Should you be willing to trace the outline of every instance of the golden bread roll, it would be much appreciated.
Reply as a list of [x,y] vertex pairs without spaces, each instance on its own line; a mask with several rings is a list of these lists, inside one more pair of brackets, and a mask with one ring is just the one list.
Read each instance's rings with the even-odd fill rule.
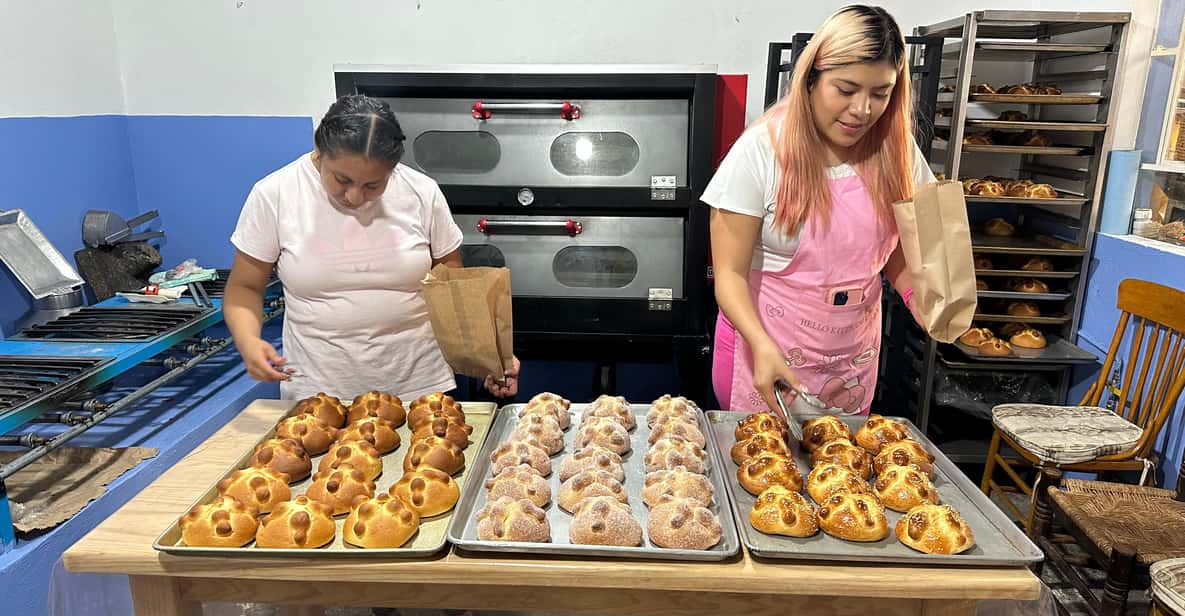
[[977,84],[971,87],[971,92],[977,94],[995,94],[996,90],[989,84],[985,83]]
[[619,481],[625,481],[625,476],[623,462],[621,456],[599,445],[590,444],[565,457],[561,462],[557,477],[562,483],[579,472],[587,470],[603,470],[611,473]]
[[537,446],[526,442],[519,441],[517,442],[505,442],[499,445],[491,455],[492,472],[496,475],[506,468],[517,466],[525,463],[543,477],[551,475],[552,469],[550,457],[546,451]]
[[872,475],[872,457],[867,450],[842,439],[838,439],[827,443],[815,450],[811,455],[812,466],[818,466],[822,464],[837,464],[850,469],[860,477],[866,480]]
[[647,528],[650,541],[658,547],[691,550],[706,550],[717,544],[723,536],[723,529],[717,517],[707,508],[700,506],[693,500],[667,497],[651,508],[648,517]]
[[1017,292],[1032,293],[1049,293],[1049,288],[1047,284],[1039,280],[1033,279],[1025,279],[1018,282],[1014,285],[1013,290]]
[[313,476],[312,482],[305,491],[305,496],[330,507],[334,516],[348,514],[356,503],[373,497],[376,489],[375,483],[360,470],[347,466],[343,466],[324,473],[319,472]]
[[760,433],[741,441],[735,442],[730,451],[730,457],[738,466],[749,458],[767,452],[786,456],[790,455],[789,448],[779,435],[771,433]]
[[1027,198],[1048,199],[1059,198],[1056,189],[1050,184],[1041,183],[1039,184],[1035,184],[1029,187],[1025,195]]
[[[1052,145],[1052,141],[1048,136],[1036,131],[1026,131],[1014,136],[1011,142],[1011,145],[1031,147],[1048,147]],[[1011,196],[1029,196],[1024,194],[1018,195],[1010,195]]]
[[249,506],[254,507],[261,513],[270,512],[276,504],[291,499],[291,493],[287,475],[266,467],[251,467],[244,469],[236,470],[232,474],[218,482],[216,486],[220,496],[230,496]]
[[891,466],[915,466],[932,478],[934,474],[933,464],[935,457],[918,442],[911,440],[903,440],[885,446],[874,460],[874,468],[878,474]]
[[601,395],[586,408],[581,418],[582,425],[588,422],[593,417],[604,417],[613,419],[622,425],[627,431],[635,429],[637,424],[636,418],[629,404],[624,397],[616,396]]
[[1053,271],[1053,264],[1048,258],[1042,257],[1031,257],[1021,267],[1020,269],[1026,271],[1033,271],[1044,272]]
[[411,507],[400,499],[385,493],[381,493],[370,499],[361,502],[352,509],[343,525],[343,540],[350,545],[374,549],[388,549],[401,547],[417,532],[421,522],[419,514]]
[[398,448],[401,443],[401,438],[397,432],[395,424],[379,417],[365,417],[353,421],[340,431],[337,438],[337,442],[364,441],[372,445],[381,454],[386,454]]
[[980,344],[977,348],[978,352],[983,355],[996,356],[1008,356],[1013,354],[1009,343],[997,338],[993,338]]
[[1034,349],[1041,349],[1047,347],[1047,342],[1045,337],[1039,330],[1029,328],[1015,334],[1010,339],[1010,344],[1015,347]]
[[292,439],[298,441],[308,454],[312,456],[323,454],[337,439],[339,430],[312,414],[302,414],[284,418],[276,425],[276,438]]
[[677,467],[672,469],[653,471],[645,475],[642,496],[644,502],[649,508],[662,501],[664,497],[683,498],[693,501],[702,506],[707,507],[713,503],[714,489],[710,481],[704,475],[692,472],[683,467]]
[[623,503],[628,504],[628,495],[622,483],[615,479],[612,474],[606,471],[583,471],[563,482],[560,487],[556,500],[560,508],[570,513],[574,511],[581,500],[593,496],[610,496]]
[[405,472],[420,469],[425,466],[438,469],[452,475],[461,471],[466,463],[463,450],[450,440],[435,436],[430,436],[416,441],[411,444],[404,459],[403,468]]
[[984,228],[985,233],[990,236],[1001,237],[1006,237],[1014,235],[1015,231],[1015,227],[1010,223],[1002,218],[993,218],[985,223]]
[[406,472],[388,491],[390,495],[398,498],[415,510],[421,518],[432,517],[452,510],[460,497],[460,488],[449,473],[427,466],[422,466],[414,470]]
[[539,394],[517,413],[519,418],[537,415],[549,416],[555,420],[562,430],[567,430],[571,425],[571,414],[569,410],[569,401],[561,398],[557,400],[549,398],[540,398],[543,394]]
[[429,437],[438,437],[450,441],[462,449],[468,448],[469,442],[469,437],[472,433],[473,427],[467,424],[456,422],[446,417],[435,417],[431,421],[421,424],[418,429],[412,432],[412,442],[425,439]]
[[971,186],[970,195],[995,197],[1005,195],[1004,190],[1001,183],[994,181],[979,181]]
[[1005,121],[1028,121],[1028,116],[1025,112],[1017,110],[1005,110],[998,115],[998,120]]
[[490,502],[475,515],[479,540],[490,541],[533,542],[537,543],[550,542],[551,529],[545,512],[526,499],[501,498],[495,501]]
[[620,455],[630,451],[631,443],[627,428],[622,425],[616,418],[606,417],[590,417],[582,420],[581,425],[576,433],[574,447],[578,449],[594,444],[603,447]]
[[1014,85],[1008,85],[1001,88],[999,92],[1001,94],[1028,95],[1036,94],[1039,92],[1030,84],[1016,84]]
[[698,423],[699,410],[695,403],[682,396],[673,397],[667,394],[653,401],[646,415],[647,425],[653,425],[662,419],[672,417],[681,417],[693,423]]
[[788,441],[789,435],[788,427],[783,419],[771,413],[752,413],[744,416],[737,424],[734,434],[735,440],[739,442],[761,433],[768,433],[776,435],[784,441]]
[[993,143],[991,136],[985,133],[976,133],[974,134],[969,134],[964,136],[963,141],[964,145],[992,145]]
[[182,539],[187,546],[196,547],[241,547],[253,540],[258,528],[258,510],[230,496],[220,496],[210,503],[196,506],[179,519]]
[[530,442],[543,449],[550,455],[558,454],[564,447],[564,433],[557,420],[551,416],[543,415],[529,415],[524,417],[520,416],[515,426],[507,440],[512,441],[523,441]]
[[804,484],[803,478],[792,458],[772,453],[764,453],[747,459],[738,467],[737,474],[738,481],[745,490],[755,495],[759,495],[771,486],[777,485],[795,492],[802,491]]
[[1027,301],[1017,301],[1009,304],[1007,308],[1007,313],[1012,316],[1029,317],[1039,317],[1041,313],[1040,309],[1035,303]]
[[976,256],[974,259],[974,265],[976,269],[989,270],[994,269],[994,265],[990,258],[985,257],[981,256]]
[[663,438],[675,438],[690,441],[702,448],[706,447],[706,438],[702,432],[696,424],[689,423],[682,419],[672,418],[652,426],[650,435],[647,443],[652,444]]
[[279,503],[269,515],[263,518],[256,534],[256,547],[265,548],[293,548],[304,549],[318,548],[330,544],[336,535],[336,524],[333,519],[332,509],[324,504],[302,495],[288,501]]
[[936,504],[939,499],[939,494],[926,473],[918,467],[890,466],[884,470],[872,484],[874,493],[884,506],[895,511],[906,512],[918,505],[927,503]]
[[256,446],[250,462],[251,466],[268,468],[287,475],[290,483],[295,483],[309,476],[312,466],[311,459],[299,442],[293,439],[282,439],[274,438],[263,441]]
[[624,546],[629,547],[642,545],[642,528],[629,507],[608,496],[594,496],[582,500],[574,512],[574,516],[569,524],[569,539],[572,544],[593,545]]
[[824,463],[814,467],[808,476],[806,483],[806,491],[816,502],[821,503],[833,494],[844,493],[871,494],[871,489],[867,482],[848,467],[836,464]]
[[407,417],[408,425],[413,431],[433,419],[441,416],[452,419],[458,423],[467,423],[462,406],[450,396],[438,393],[424,395],[418,398],[410,405]]
[[487,492],[487,500],[494,501],[504,497],[511,498],[515,500],[524,499],[529,500],[538,507],[546,507],[552,500],[552,491],[548,482],[527,464],[505,468],[494,477],[485,481],[485,488]]
[[355,397],[350,404],[347,415],[347,422],[353,423],[361,419],[369,417],[377,417],[390,422],[397,428],[405,423],[407,415],[406,411],[400,398],[388,393],[376,391],[371,391]]
[[1052,85],[1044,85],[1039,87],[1039,93],[1043,95],[1061,95],[1063,90]]
[[349,441],[335,444],[321,459],[318,466],[318,473],[325,473],[343,466],[352,467],[363,472],[368,479],[373,480],[380,476],[383,470],[383,462],[381,454],[373,445],[364,441]]
[[858,445],[874,455],[878,453],[885,445],[909,438],[909,431],[905,424],[899,421],[889,419],[877,414],[871,414],[857,432],[855,438]]
[[955,554],[963,552],[971,548],[975,542],[972,530],[959,513],[948,505],[927,504],[916,507],[907,512],[896,524],[895,533],[901,543],[915,550],[929,554]]
[[813,452],[824,444],[834,440],[852,440],[853,435],[849,427],[841,420],[834,416],[826,415],[805,421],[802,425],[803,438],[801,445],[806,451]]
[[976,278],[976,287],[977,291],[986,291],[990,290],[990,287],[986,281]]
[[294,407],[288,416],[296,416],[306,414],[314,415],[332,427],[338,428],[346,424],[347,409],[338,399],[323,392],[319,392],[313,396],[301,400]]
[[975,178],[967,178],[960,181],[963,187],[963,191],[965,195],[972,195],[972,190],[975,186],[977,184],[983,180]]
[[832,536],[849,541],[862,542],[878,541],[888,536],[889,530],[884,508],[871,494],[836,493],[822,502],[817,510],[818,524],[823,531]]
[[969,346],[977,346],[982,343],[992,339],[995,337],[990,329],[981,327],[970,329],[958,338],[959,342]]
[[809,537],[815,535],[819,529],[815,508],[799,493],[778,485],[773,485],[759,494],[749,514],[750,524],[759,531],[768,534],[796,537]]
[[702,474],[706,472],[706,459],[707,455],[704,449],[692,442],[679,439],[663,438],[651,445],[644,457],[644,468],[647,473],[659,470],[668,470],[683,466],[689,471]]
[[1003,325],[1003,326],[999,328],[999,333],[1002,338],[1008,338],[1020,332],[1030,328],[1027,324],[1014,322]]

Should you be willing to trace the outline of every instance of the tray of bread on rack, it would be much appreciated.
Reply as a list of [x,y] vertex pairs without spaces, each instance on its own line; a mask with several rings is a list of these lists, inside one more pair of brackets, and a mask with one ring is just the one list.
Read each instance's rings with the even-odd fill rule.
[[783,420],[773,414],[709,411],[707,416],[712,428],[712,444],[722,457],[732,460],[726,483],[740,536],[751,554],[763,558],[821,560],[901,565],[942,563],[958,566],[1023,566],[1042,560],[1041,552],[915,425],[901,418],[822,415],[802,423],[802,441],[793,438]]
[[722,461],[706,441],[710,432],[704,413],[687,399],[666,395],[650,404],[631,404],[622,397],[602,396],[589,404],[575,404],[546,392],[523,404],[506,405],[499,411],[473,470],[474,478],[463,493],[449,531],[449,539],[458,549],[475,552],[545,554],[591,557],[707,561],[724,560],[740,552],[740,542],[728,505]]
[[1046,334],[1026,323],[1013,321],[1004,324],[994,323],[992,328],[976,324],[957,339],[953,346],[970,359],[996,362],[1053,363],[1059,364],[1078,363],[1092,363],[1098,360],[1096,356],[1057,335]]
[[1071,292],[1038,278],[1025,276],[1001,279],[994,278],[990,280],[977,276],[976,281],[978,297],[982,299],[1016,300],[1029,301],[1039,300],[1044,301],[1060,301],[1065,300],[1072,296]]
[[1058,87],[1052,84],[1043,84],[1027,83],[1006,85],[998,88],[986,83],[972,85],[968,98],[971,102],[1015,104],[1059,104],[1082,105],[1096,104],[1102,101],[1102,95],[1095,93],[1086,93],[1064,92]]
[[[977,285],[980,291],[996,289],[1009,289],[1014,287],[1017,280],[1028,279],[1071,279],[1080,275],[1076,268],[1077,264],[1070,266],[1064,263],[1057,263],[1047,256],[985,254],[973,253],[975,272],[977,279],[983,281],[985,285]],[[998,280],[1004,278],[1003,282]]]
[[458,401],[439,392],[422,396],[405,407],[400,397],[373,390],[346,401],[321,393],[299,401],[274,401],[292,410],[229,465],[223,477],[199,495],[190,510],[164,530],[153,545],[159,551],[182,555],[337,555],[409,558],[433,555],[445,546],[447,527],[493,418],[495,403]]
[[1025,179],[1020,180],[991,176],[980,178],[968,178],[961,180],[963,184],[964,199],[969,202],[992,203],[1011,203],[1045,205],[1076,205],[1086,201],[1078,196],[1057,191],[1051,184],[1038,183]]

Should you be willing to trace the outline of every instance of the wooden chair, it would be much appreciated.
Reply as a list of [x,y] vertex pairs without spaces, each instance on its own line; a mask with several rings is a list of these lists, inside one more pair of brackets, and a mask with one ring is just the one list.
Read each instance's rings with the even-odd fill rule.
[[[1149,454],[1180,395],[1183,381],[1179,377],[1185,370],[1185,292],[1147,281],[1126,278],[1118,287],[1118,304],[1121,314],[1099,377],[1076,407],[1021,404],[999,405],[993,409],[994,431],[981,484],[982,491],[991,497],[992,491],[1020,492],[1032,499],[1033,489],[1013,465],[1025,464],[1040,468],[1056,467],[1064,471],[1103,473],[1123,471],[1145,471],[1145,477],[1152,475]],[[1130,324],[1131,345],[1114,412],[1098,407]],[[1033,509],[1023,513],[1005,494],[1002,503],[1029,528]],[[997,465],[1013,486],[998,484],[994,475]],[[1000,452],[1005,444],[1021,459],[1009,459]]]

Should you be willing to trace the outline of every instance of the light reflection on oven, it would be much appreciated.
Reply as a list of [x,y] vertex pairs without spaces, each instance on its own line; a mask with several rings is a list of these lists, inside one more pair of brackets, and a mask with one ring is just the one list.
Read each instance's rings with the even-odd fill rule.
[[595,288],[624,288],[636,278],[638,271],[638,261],[634,253],[624,247],[616,246],[570,246],[562,249],[555,255],[552,265],[553,274],[559,283],[568,287]]

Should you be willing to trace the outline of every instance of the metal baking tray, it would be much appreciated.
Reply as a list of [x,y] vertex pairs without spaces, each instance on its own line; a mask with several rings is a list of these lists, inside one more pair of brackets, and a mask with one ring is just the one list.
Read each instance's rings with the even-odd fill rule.
[[1086,250],[1071,243],[1040,235],[1028,236],[990,236],[983,233],[972,232],[972,252],[985,253],[1022,254],[1066,256],[1081,256]]
[[971,152],[1001,154],[1040,155],[1076,156],[1089,154],[1087,146],[1066,145],[1032,146],[996,144],[963,144],[963,152]]
[[[968,566],[1024,566],[1042,560],[1042,553],[1008,517],[995,505],[919,430],[907,420],[894,418],[907,424],[912,436],[936,457],[934,484],[940,495],[940,502],[949,504],[960,512],[974,533],[976,544],[965,553],[953,555],[931,555],[916,551],[899,542],[892,529],[904,514],[885,509],[890,532],[888,537],[878,542],[848,542],[820,532],[811,538],[797,538],[764,534],[753,528],[747,518],[757,498],[741,487],[736,478],[736,466],[730,462],[726,484],[742,541],[752,555],[768,558],[841,561],[860,563],[882,562],[896,565],[909,564],[925,565],[944,564]],[[737,421],[744,413],[709,411],[706,416],[712,427],[712,441],[719,456],[730,459],[729,451],[735,442],[734,432]],[[811,467],[808,454],[794,441],[790,447],[801,471],[808,472]],[[839,417],[855,432],[864,421],[864,417]]]
[[[423,520],[417,534],[406,544],[398,548],[361,548],[347,544],[343,540],[342,529],[347,515],[334,517],[338,530],[332,543],[324,547],[315,549],[283,548],[255,548],[253,542],[239,548],[189,547],[182,542],[179,520],[175,520],[156,540],[153,547],[159,551],[181,555],[225,556],[257,556],[264,555],[308,557],[363,556],[379,556],[387,558],[413,558],[430,556],[440,551],[446,543],[446,532],[455,508],[449,512]],[[475,457],[482,446],[497,405],[491,402],[461,402],[467,423],[473,427],[469,445],[465,450],[466,466],[454,479],[463,490],[475,464]],[[385,492],[403,475],[402,464],[411,440],[410,429],[406,423],[397,429],[402,442],[396,450],[383,456],[384,471],[376,480],[376,494]],[[225,478],[238,469],[248,467],[255,445],[274,436],[274,427],[244,451],[218,480]],[[190,507],[210,502],[218,495],[215,481]],[[290,486],[294,498],[303,493],[311,483],[311,477]],[[322,456],[317,456],[312,458],[314,474]],[[283,401],[291,408],[297,401]]]
[[993,277],[1040,278],[1055,278],[1066,279],[1073,278],[1079,275],[1079,271],[1033,271],[1014,269],[976,269],[975,274],[978,277],[988,276]]
[[1025,300],[1052,301],[1060,301],[1065,300],[1071,297],[1072,293],[1068,292],[1032,293],[1014,291],[978,290],[976,296],[986,299],[1002,299]]
[[965,122],[968,127],[994,129],[1037,130],[1075,132],[1104,132],[1107,128],[1107,123],[1055,121],[1009,121],[994,119],[970,119]]
[[1071,317],[1063,314],[1033,317],[1008,315],[1008,314],[975,313],[973,317],[974,321],[995,322],[1000,322],[1004,323],[1013,322],[1030,324],[1053,325],[1060,325],[1070,321]]
[[[1064,93],[1059,95],[1019,94],[973,94],[968,95],[971,102],[1019,104],[1072,104],[1077,105],[1096,104],[1104,98],[1100,94],[1080,93]],[[950,97],[953,99],[953,92]]]
[[1033,198],[998,196],[964,195],[965,203],[1000,204],[1046,206],[1079,206],[1087,202],[1085,197],[1072,196],[1067,193],[1058,192],[1058,198]]
[[1046,336],[1047,347],[1040,349],[1034,349],[1012,346],[1013,355],[1007,356],[988,355],[980,353],[977,348],[956,341],[953,345],[964,355],[973,360],[992,362],[1015,363],[1046,363],[1059,364],[1082,363],[1093,363],[1097,362],[1097,357],[1062,338],[1053,334]]
[[642,524],[643,544],[639,547],[600,546],[572,544],[568,541],[569,524],[572,516],[560,509],[555,500],[559,492],[558,466],[564,457],[575,450],[573,446],[580,416],[590,404],[573,404],[570,409],[573,415],[572,427],[565,434],[565,449],[552,458],[554,471],[548,478],[554,499],[545,509],[551,529],[551,543],[538,543],[486,541],[478,539],[475,516],[487,503],[484,479],[491,475],[490,454],[511,433],[524,404],[506,405],[499,411],[473,469],[474,479],[464,489],[448,534],[450,541],[459,549],[487,552],[564,555],[588,557],[633,558],[657,560],[720,561],[737,554],[741,548],[738,533],[728,509],[728,499],[724,477],[729,471],[719,454],[711,444],[711,428],[702,413],[699,419],[700,428],[708,442],[708,477],[716,492],[711,510],[719,519],[724,532],[719,543],[707,550],[686,550],[662,548],[651,544],[646,527],[647,508],[641,497],[645,472],[643,459],[648,446],[649,429],[645,416],[650,404],[631,404],[639,426],[631,433],[631,451],[622,456],[626,478],[625,484],[634,516]]
[[51,295],[62,294],[82,285],[84,281],[21,209],[0,211],[0,258],[36,301]]

